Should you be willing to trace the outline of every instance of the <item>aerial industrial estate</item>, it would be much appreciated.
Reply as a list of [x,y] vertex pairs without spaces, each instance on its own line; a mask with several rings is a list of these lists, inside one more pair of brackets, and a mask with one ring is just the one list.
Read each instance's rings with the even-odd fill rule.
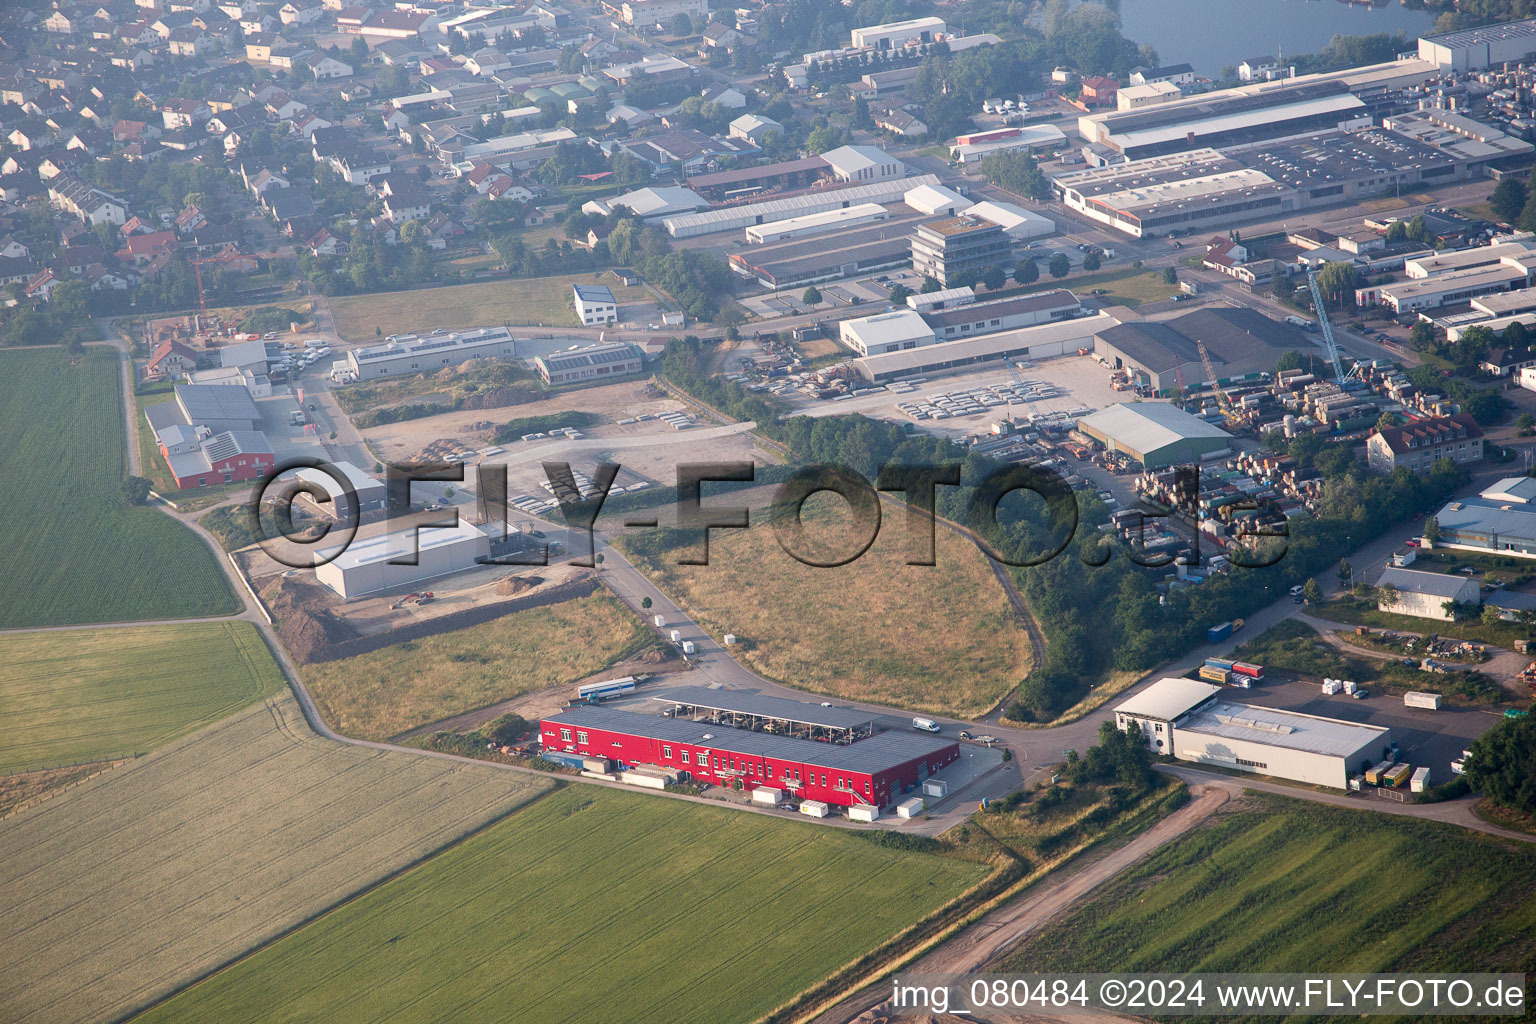
[[[714,9],[701,0],[206,3],[37,0],[0,13],[0,428],[9,443],[0,576],[0,1019],[19,1022],[493,1020],[823,1022],[1067,1019],[1062,1006],[977,1003],[972,979],[1131,972],[1447,975],[1497,979],[1503,1015],[1527,1015],[1536,952],[1536,21],[1514,0],[1299,8],[1167,0],[1169,18],[1287,42],[1270,54],[1132,38],[1133,5],[777,1]],[[1385,1003],[1348,1012],[1417,1019],[1426,1009]],[[1130,1018],[1096,993],[1078,1007]]]

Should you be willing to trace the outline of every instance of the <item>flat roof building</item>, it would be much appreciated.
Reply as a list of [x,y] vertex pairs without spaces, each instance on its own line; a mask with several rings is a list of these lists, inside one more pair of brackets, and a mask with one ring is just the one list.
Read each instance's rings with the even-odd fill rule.
[[891,213],[884,207],[875,203],[863,203],[858,205],[747,227],[744,235],[749,243],[762,244],[821,234],[888,219]]
[[643,355],[637,346],[626,343],[603,343],[536,357],[533,362],[545,383],[554,386],[600,382],[640,373],[644,367]]
[[1518,62],[1536,55],[1536,19],[1490,25],[1420,38],[1418,42],[1418,55],[1421,60],[1432,63],[1442,70],[1459,71],[1479,70],[1508,62]]
[[1283,710],[1223,701],[1221,687],[1195,680],[1169,677],[1159,680],[1114,708],[1118,729],[1139,733],[1154,750],[1183,760],[1347,790],[1351,774],[1359,774],[1388,755],[1392,744],[1390,729]]
[[1114,369],[1126,371],[1136,382],[1150,387],[1157,392],[1166,392],[1178,386],[1181,379],[1189,386],[1208,382],[1196,341],[1204,343],[1220,381],[1271,372],[1281,355],[1309,344],[1295,328],[1246,307],[1210,307],[1165,320],[1131,320],[1097,334],[1094,348]]
[[573,304],[577,317],[582,324],[590,326],[612,324],[617,320],[617,302],[610,288],[602,285],[573,284]]
[[450,332],[422,337],[414,335],[391,336],[385,344],[350,350],[346,356],[350,370],[360,381],[405,373],[433,371],[449,365],[456,365],[475,358],[512,357],[516,355],[515,343],[508,328],[498,327],[466,332]]
[[985,335],[967,340],[956,340],[857,359],[853,365],[869,381],[880,383],[905,377],[940,374],[1005,359],[1043,359],[1074,354],[1091,343],[1096,333],[1120,322],[1109,313],[1098,314]]
[[918,312],[903,309],[841,321],[839,328],[839,341],[861,356],[884,354],[934,344],[937,339],[934,331]]
[[840,231],[768,243],[732,252],[728,258],[732,271],[775,289],[796,288],[811,284],[902,265],[910,260],[910,234],[923,219],[899,207],[892,207],[889,218]]
[[1011,262],[1011,242],[1001,225],[968,212],[959,216],[920,225],[911,240],[913,270],[921,276],[932,277],[945,287],[966,283],[958,278],[969,273],[973,278],[993,267],[1004,267]]
[[739,782],[745,791],[766,787],[787,791],[800,800],[818,800],[835,806],[877,808],[891,807],[931,775],[959,759],[958,743],[913,731],[885,732],[851,743],[829,743],[601,707],[580,706],[541,720],[540,739],[544,751],[608,758],[627,766],[643,765],[683,772],[710,785],[727,786]]
[[926,312],[924,318],[940,341],[948,341],[1078,317],[1082,310],[1080,300],[1068,289],[1054,289],[1048,291],[999,300],[959,305],[951,308]]
[[1476,496],[1449,502],[1435,514],[1440,531],[1432,543],[1432,547],[1497,553],[1513,557],[1536,559],[1536,478],[1509,477],[1499,480]]
[[1202,456],[1229,448],[1233,437],[1224,430],[1173,405],[1161,402],[1140,402],[1111,406],[1078,420],[1078,429],[1105,444],[1108,450],[1128,453],[1149,470],[1182,464],[1198,464]]
[[906,192],[922,185],[939,185],[941,180],[935,175],[929,174],[840,188],[826,188],[757,203],[664,218],[662,224],[673,238],[684,238],[724,231],[740,230],[749,226],[866,203],[899,203]]
[[1493,265],[1440,273],[1428,277],[1368,286],[1356,290],[1356,303],[1363,307],[1378,305],[1386,306],[1396,314],[1419,312],[1459,303],[1490,293],[1522,289],[1530,285],[1532,269],[1536,269],[1536,260],[1522,263],[1508,257]]
[[720,718],[720,723],[736,728],[755,729],[789,727],[791,736],[798,733],[804,738],[838,737],[849,741],[872,734],[877,716],[850,708],[829,707],[791,699],[767,696],[752,692],[700,686],[674,687],[652,697],[654,701],[669,705],[675,718],[700,720],[710,718]]
[[1099,222],[1136,237],[1158,236],[1173,230],[1194,231],[1407,189],[1465,180],[1495,156],[1476,147],[1440,145],[1381,127],[1361,127],[1348,130],[1323,131],[1220,151],[1208,146],[1092,169],[1053,175],[1053,183],[1067,206]]
[[1348,85],[1339,81],[1311,81],[1298,84],[1274,84],[1268,89],[1236,89],[1192,97],[1138,109],[1086,115],[1079,119],[1078,132],[1086,142],[1106,147],[1130,160],[1209,146],[1235,146],[1340,127],[1345,124],[1369,123],[1364,102],[1350,92]]
[[[337,557],[315,569],[316,580],[342,597],[349,599],[392,589],[414,587],[420,583],[466,570],[483,563],[490,553],[489,537],[481,529],[466,522],[447,528],[413,528],[366,538],[355,537]],[[391,564],[412,559],[417,564]]]
[[850,35],[850,48],[892,49],[915,44],[933,42],[947,32],[947,25],[941,17],[921,17],[897,22],[854,28]]

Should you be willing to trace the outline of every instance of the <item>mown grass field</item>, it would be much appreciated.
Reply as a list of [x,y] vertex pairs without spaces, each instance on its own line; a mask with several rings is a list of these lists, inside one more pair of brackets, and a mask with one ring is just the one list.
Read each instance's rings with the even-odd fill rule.
[[612,1020],[635,1024],[750,1022],[960,894],[987,874],[981,865],[880,847],[842,831],[639,795],[572,785],[141,1017],[144,1024],[189,1021],[264,1021],[525,1022]]
[[337,331],[346,341],[367,341],[381,334],[426,333],[438,328],[453,329],[485,327],[502,324],[553,326],[580,326],[571,305],[573,283],[608,285],[618,302],[622,319],[624,305],[655,301],[643,287],[625,287],[605,272],[526,279],[509,279],[398,292],[337,297],[328,300]]
[[62,1024],[121,1019],[458,840],[544,791],[552,784],[534,776],[321,740],[308,730],[295,700],[286,694],[263,702],[146,757],[98,776],[0,823],[0,986],[0,1015],[10,1024]]
[[[908,566],[904,517],[888,512],[872,547],[856,561],[834,569],[803,565],[782,550],[765,516],[754,513],[750,530],[712,530],[708,566],[677,565],[680,550],[647,555],[643,533],[617,541],[666,593],[677,598],[712,635],[735,634],[745,642],[732,653],[762,673],[790,685],[830,696],[889,704],[920,711],[975,716],[992,708],[1029,672],[1030,644],[985,556],[968,540],[940,526],[936,532],[936,567]],[[816,516],[809,501],[807,534],[817,539],[835,538],[846,547],[848,513],[831,511]]]
[[1094,297],[1103,305],[1122,305],[1133,307],[1145,302],[1166,300],[1179,292],[1179,285],[1165,282],[1160,272],[1138,270],[1129,268],[1089,273],[1078,272],[1065,278],[1056,279],[1048,276],[1047,261],[1037,253],[1036,257],[1041,276],[1038,282],[1022,287],[1011,287],[997,291],[996,297],[1035,293],[1065,287],[1086,298],[1092,289],[1103,288],[1108,293]]
[[517,612],[480,625],[384,648],[364,655],[311,665],[306,670],[306,682],[326,721],[343,735],[381,739],[454,715],[549,686],[570,682],[595,672],[652,640],[651,633],[616,598],[602,592],[583,598]]
[[0,732],[9,738],[0,750],[0,775],[143,754],[283,689],[284,677],[254,627],[247,622],[219,622],[132,628],[0,635]]
[[0,351],[0,435],[7,439],[5,466],[6,497],[0,511],[0,628],[228,614],[239,605],[211,552],[197,536],[155,509],[127,506],[121,490],[125,472],[124,423],[117,352],[103,346],[93,346],[75,367],[61,348]]
[[1164,848],[1117,879],[1070,916],[1046,928],[1012,955],[1005,969],[1034,971],[1297,972],[1531,971],[1536,965],[1536,848],[1495,839],[1451,826],[1250,793],[1238,806]]

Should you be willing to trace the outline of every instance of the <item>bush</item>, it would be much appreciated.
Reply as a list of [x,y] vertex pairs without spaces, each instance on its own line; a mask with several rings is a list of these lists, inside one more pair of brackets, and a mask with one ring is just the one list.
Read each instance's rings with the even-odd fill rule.
[[496,444],[503,444],[520,440],[524,435],[534,433],[547,433],[557,429],[568,427],[578,429],[592,426],[602,421],[602,417],[592,413],[572,410],[564,412],[519,418],[510,421],[497,429],[491,441]]
[[924,853],[936,853],[944,849],[945,844],[933,837],[904,833],[884,829],[859,831],[857,834],[873,844],[890,849]]
[[487,739],[500,745],[510,745],[531,731],[531,724],[519,715],[510,713],[501,716],[486,725],[482,731]]

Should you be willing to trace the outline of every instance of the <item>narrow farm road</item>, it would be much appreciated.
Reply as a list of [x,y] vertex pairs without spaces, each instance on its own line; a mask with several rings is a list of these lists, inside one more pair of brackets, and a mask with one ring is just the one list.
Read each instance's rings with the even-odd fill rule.
[[[1194,800],[1128,842],[1097,856],[1090,854],[1083,862],[1047,884],[1035,887],[991,913],[953,939],[903,969],[903,973],[939,973],[954,974],[981,971],[1016,944],[1062,914],[1102,884],[1110,880],[1197,825],[1233,797],[1241,795],[1242,785],[1220,779],[1193,785]],[[855,994],[814,1018],[814,1024],[844,1024],[871,1010],[879,1017],[888,991],[877,984]]]
[[1501,838],[1536,845],[1536,835],[1505,829],[1482,820],[1472,810],[1478,799],[1475,795],[1429,804],[1399,803],[1393,800],[1325,793],[1252,778],[1237,779],[1187,766],[1160,764],[1155,768],[1181,779],[1191,786],[1222,782],[1248,789],[1354,810],[1371,811],[1393,815],[1411,817],[1455,825]]

